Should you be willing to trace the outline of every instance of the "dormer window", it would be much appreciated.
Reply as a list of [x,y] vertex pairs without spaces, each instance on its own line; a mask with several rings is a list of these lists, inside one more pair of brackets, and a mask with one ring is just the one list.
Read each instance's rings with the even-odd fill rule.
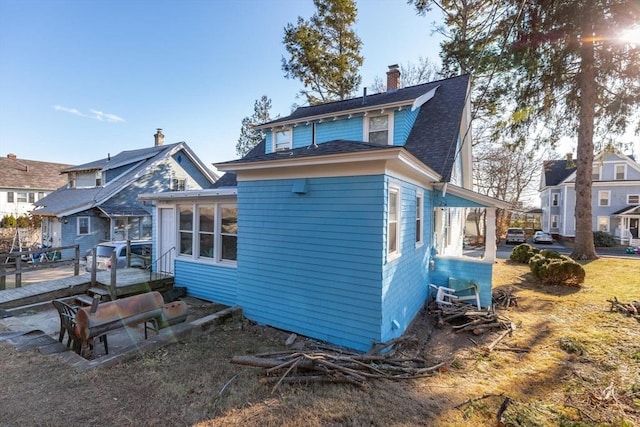
[[173,178],[172,181],[172,185],[171,189],[174,191],[185,191],[186,189],[186,180],[184,179]]
[[364,126],[365,126],[364,133],[364,140],[372,144],[381,145],[392,145],[393,142],[392,137],[393,131],[392,126],[392,122],[389,115],[379,115],[373,116],[365,117]]
[[274,151],[283,151],[291,149],[292,145],[292,128],[282,128],[284,129],[274,130],[273,135],[274,147]]

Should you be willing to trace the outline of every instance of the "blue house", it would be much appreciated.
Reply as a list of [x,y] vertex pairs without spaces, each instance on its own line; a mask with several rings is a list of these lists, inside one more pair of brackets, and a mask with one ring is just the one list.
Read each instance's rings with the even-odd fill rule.
[[[210,169],[204,165],[184,142],[165,145],[163,132],[159,128],[154,136],[154,146],[126,151],[85,164],[65,168],[61,172],[66,178],[67,183],[36,202],[32,214],[42,217],[42,238],[44,244],[55,247],[79,245],[81,254],[104,241],[135,239],[151,239],[152,222],[151,207],[139,200],[138,195],[142,193],[208,188],[214,184],[217,178]],[[74,255],[70,253],[64,257]]]
[[[640,166],[633,157],[618,152],[608,150],[595,155],[592,172],[592,230],[611,234],[618,243],[633,246],[640,245]],[[542,215],[542,228],[564,240],[572,240],[575,236],[575,217],[576,195],[575,191],[576,167],[572,154],[568,154],[566,159],[551,160],[543,162],[543,171],[541,175],[540,192]]]
[[245,316],[250,320],[357,350],[368,351],[374,342],[383,342],[402,335],[428,299],[429,284],[446,285],[450,277],[472,280],[479,285],[482,306],[490,306],[495,244],[488,244],[483,259],[462,256],[465,215],[468,208],[487,208],[487,242],[495,242],[495,207],[506,208],[507,204],[471,191],[471,149],[469,80],[467,75],[406,88],[396,88],[400,73],[395,66],[389,71],[387,92],[336,102],[299,108],[290,115],[259,126],[267,138],[242,159],[216,164],[225,174],[212,189],[165,194],[146,194],[141,198],[155,202],[154,235],[160,251],[176,246],[175,283],[196,297],[242,307]]

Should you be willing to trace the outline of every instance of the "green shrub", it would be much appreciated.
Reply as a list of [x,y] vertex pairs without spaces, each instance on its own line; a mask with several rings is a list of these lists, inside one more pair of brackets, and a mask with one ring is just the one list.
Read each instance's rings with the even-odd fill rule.
[[585,272],[582,266],[567,256],[561,255],[554,251],[549,250],[551,257],[546,257],[543,253],[537,254],[530,259],[529,264],[530,269],[534,278],[546,285],[559,285],[578,286],[585,281]]
[[594,245],[597,247],[611,247],[616,246],[616,242],[614,238],[611,234],[601,231],[593,232]]
[[559,259],[563,256],[558,252],[550,249],[545,249],[540,252],[540,253],[543,257],[553,259]]
[[510,260],[516,262],[525,264],[528,263],[531,258],[536,254],[541,251],[537,248],[525,243],[515,246],[510,255]]
[[529,265],[532,275],[535,280],[541,280],[541,273],[540,273],[542,266],[549,262],[550,260],[541,254],[535,254],[529,261]]
[[1,223],[0,225],[4,228],[8,228],[15,227],[17,223],[17,222],[16,218],[12,215],[7,215],[2,218]]

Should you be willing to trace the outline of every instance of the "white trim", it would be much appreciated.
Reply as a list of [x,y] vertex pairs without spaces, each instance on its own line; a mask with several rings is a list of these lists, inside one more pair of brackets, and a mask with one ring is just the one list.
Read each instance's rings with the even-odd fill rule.
[[[288,126],[278,127],[272,129],[271,146],[271,152],[286,151],[292,149],[293,145],[293,128]],[[288,146],[277,149],[277,141],[276,134],[279,133],[288,133],[289,137]]]
[[[76,235],[80,236],[89,235],[91,234],[91,221],[89,216],[80,216],[76,217]],[[82,219],[86,219],[87,221],[87,233],[81,233],[80,230],[80,220]]]
[[[600,207],[607,207],[611,205],[611,190],[599,190],[597,194],[597,206]],[[606,194],[606,204],[600,204],[603,199],[602,195]]]
[[[613,176],[613,180],[616,181],[623,181],[627,179],[627,165],[624,163],[617,163],[615,164],[614,165]],[[622,167],[623,169],[622,173],[624,177],[620,178],[617,177],[618,173],[618,167]]]
[[[214,265],[219,266],[224,265],[234,267],[237,265],[237,261],[222,259],[221,210],[224,207],[234,206],[237,212],[237,203],[229,201],[201,200],[197,202],[185,203],[176,203],[175,207],[176,215],[176,260],[193,261],[209,265]],[[214,214],[214,233],[206,232],[206,234],[212,234],[213,242],[213,252],[212,257],[208,257],[200,256],[200,249],[199,245],[201,233],[199,227],[200,208],[213,208]],[[190,209],[192,217],[191,229],[180,229],[180,213],[181,209]],[[191,233],[191,254],[182,253],[180,232]]]
[[394,145],[394,121],[395,115],[393,111],[389,112],[391,113],[384,114],[368,115],[364,118],[363,123],[363,141],[370,143],[369,138],[369,132],[370,125],[369,123],[371,119],[382,117],[387,117],[387,145]]
[[[416,227],[415,246],[417,248],[424,246],[424,219],[425,221],[424,212],[424,202],[425,204],[424,195],[424,191],[421,189],[416,189],[416,216],[415,223]],[[419,228],[418,225],[418,219],[420,219]]]
[[[609,233],[611,229],[610,224],[610,217],[608,216],[598,216],[597,219],[596,230],[598,231],[602,231],[608,233]],[[601,219],[607,220],[606,221],[606,230],[601,230],[600,227],[601,223]]]
[[[401,215],[402,211],[402,197],[400,185],[389,183],[387,194],[387,221],[386,244],[386,251],[387,263],[402,256],[401,250],[402,238],[401,239],[402,219]],[[390,207],[391,195],[395,193],[396,199],[396,221],[395,250],[390,251],[390,226],[391,222]]]
[[[630,205],[635,205],[640,204],[640,194],[627,194],[627,204]],[[635,202],[632,202],[630,201],[630,197],[635,197],[639,199]]]
[[175,191],[159,193],[146,193],[138,195],[138,200],[157,200],[161,201],[181,199],[208,197],[237,196],[237,189],[233,186],[228,188],[208,189],[181,191]]
[[392,103],[372,106],[365,104],[363,107],[354,109],[339,111],[311,116],[300,117],[295,119],[285,120],[275,123],[271,122],[255,126],[254,129],[267,129],[285,126],[292,126],[296,124],[309,123],[329,118],[340,117],[352,118],[365,116],[369,113],[384,110],[394,110],[398,108],[411,106],[415,99],[409,99]]
[[[550,217],[550,228],[548,229],[559,229],[558,225],[559,221],[558,222],[559,216],[560,215],[555,214],[551,214]],[[555,226],[553,225],[554,221],[554,217],[555,219]]]

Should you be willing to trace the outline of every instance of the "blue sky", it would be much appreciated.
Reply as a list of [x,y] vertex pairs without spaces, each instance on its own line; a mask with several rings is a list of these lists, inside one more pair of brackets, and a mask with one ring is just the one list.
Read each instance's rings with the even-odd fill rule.
[[[82,164],[127,150],[151,146],[156,128],[163,128],[166,143],[185,141],[207,165],[236,158],[235,149],[243,117],[253,114],[254,101],[264,94],[273,100],[272,116],[288,114],[301,88],[299,81],[286,79],[281,70],[281,58],[286,53],[282,44],[283,30],[287,23],[295,23],[298,16],[309,18],[314,11],[312,0],[109,0],[0,0],[0,156],[15,153],[18,158],[74,164]],[[425,17],[417,16],[406,0],[359,0],[356,30],[363,43],[363,86],[370,86],[376,76],[384,77],[389,64],[415,62],[422,56],[438,62],[439,38],[431,35],[436,14]]]

